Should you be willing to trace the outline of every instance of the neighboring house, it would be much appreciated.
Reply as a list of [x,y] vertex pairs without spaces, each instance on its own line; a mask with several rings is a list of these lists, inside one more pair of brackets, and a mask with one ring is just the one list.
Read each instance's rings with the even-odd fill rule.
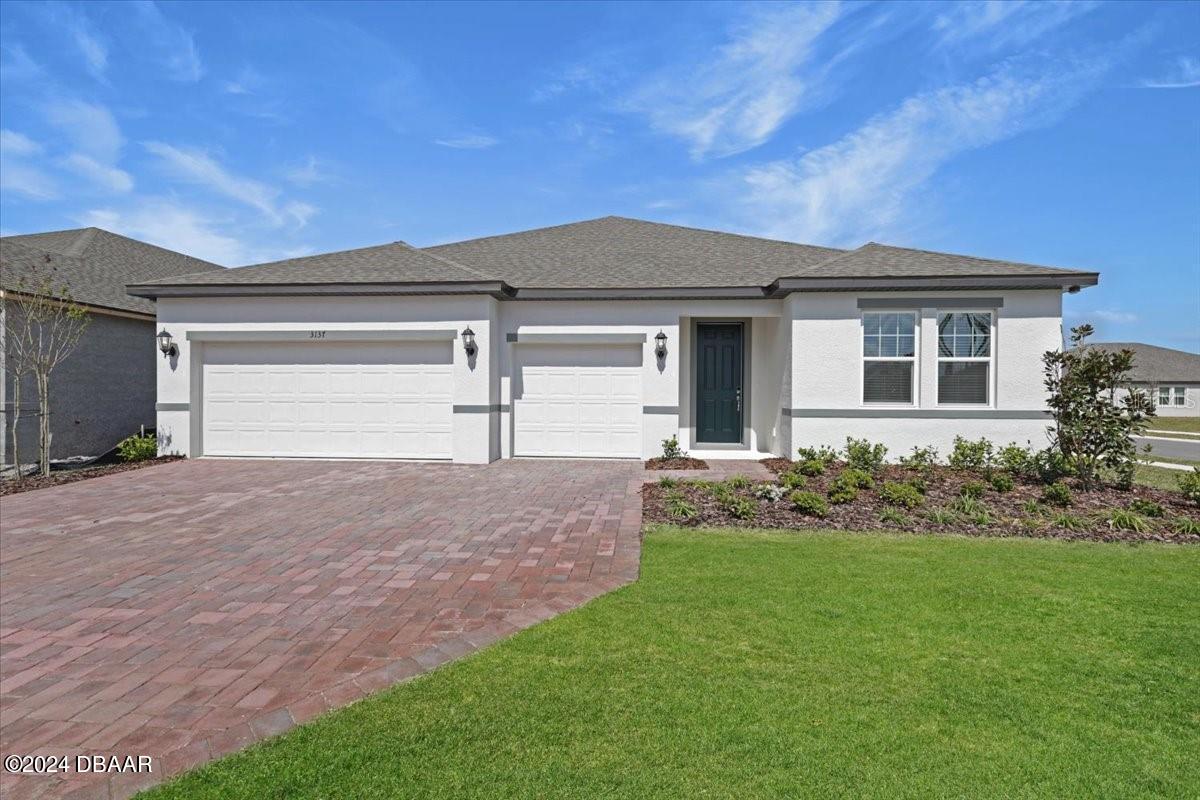
[[516,456],[644,458],[659,453],[662,440],[675,434],[692,453],[707,458],[788,455],[804,444],[842,445],[848,435],[884,442],[895,456],[921,444],[948,450],[955,434],[1001,441],[1044,441],[1046,421],[1041,355],[1061,346],[1061,294],[1097,283],[1098,274],[870,244],[847,251],[613,217],[420,249],[397,243],[130,286],[131,294],[157,299],[159,322],[174,338],[179,357],[159,360],[158,424],[171,451],[191,455],[405,458],[477,463]]
[[1146,391],[1159,416],[1190,417],[1200,416],[1200,355],[1162,347],[1139,343],[1095,343],[1088,346],[1114,351],[1128,349],[1134,353],[1133,386]]
[[[152,431],[155,421],[155,303],[126,293],[125,284],[206,270],[221,270],[218,265],[94,228],[0,237],[0,307],[5,315],[17,313],[10,296],[41,282],[40,276],[52,268],[55,282],[65,282],[72,298],[89,312],[90,322],[75,351],[51,375],[51,458],[101,455],[143,425]],[[22,462],[34,461],[37,455],[38,401],[34,381],[27,376],[22,383],[19,440]],[[0,333],[0,405],[3,409],[4,436],[0,449],[0,463],[11,463],[11,419],[14,384],[4,341]]]

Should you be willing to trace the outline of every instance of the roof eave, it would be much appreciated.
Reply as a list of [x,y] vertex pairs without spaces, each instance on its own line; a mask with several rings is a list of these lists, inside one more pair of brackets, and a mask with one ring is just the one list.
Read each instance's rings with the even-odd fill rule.
[[386,282],[368,283],[346,282],[339,283],[205,284],[131,284],[126,287],[128,294],[151,299],[189,297],[290,296],[365,295],[488,295],[501,299],[511,297],[515,291],[502,281],[481,281],[477,282]]
[[794,292],[896,291],[923,290],[954,290],[1048,289],[1071,290],[1098,284],[1100,273],[1086,272],[1043,275],[947,276],[881,277],[796,277],[780,278],[767,287],[767,297],[781,297]]

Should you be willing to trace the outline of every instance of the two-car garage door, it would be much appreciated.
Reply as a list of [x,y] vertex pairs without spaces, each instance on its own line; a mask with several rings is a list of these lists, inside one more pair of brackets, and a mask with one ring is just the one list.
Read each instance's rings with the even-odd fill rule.
[[452,420],[452,342],[346,342],[213,343],[205,345],[203,375],[203,450],[208,455],[253,456],[445,459],[451,458]]

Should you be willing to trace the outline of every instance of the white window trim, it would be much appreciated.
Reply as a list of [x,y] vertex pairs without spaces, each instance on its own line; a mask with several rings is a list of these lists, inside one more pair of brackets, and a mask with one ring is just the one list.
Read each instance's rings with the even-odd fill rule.
[[[858,372],[860,380],[858,396],[860,407],[876,409],[897,408],[915,408],[919,406],[919,380],[921,349],[921,315],[917,310],[910,308],[872,308],[860,312],[860,323],[858,339],[860,368]],[[888,313],[906,314],[912,317],[914,322],[914,355],[910,357],[869,357],[865,355],[864,341],[865,337],[865,317],[869,314],[885,314]],[[907,361],[912,363],[911,378],[912,384],[910,393],[912,400],[908,403],[882,402],[869,402],[865,400],[865,366],[867,361]]]
[[[935,407],[953,409],[996,409],[996,372],[995,357],[996,351],[997,317],[996,309],[988,308],[954,308],[952,309],[936,309],[934,316],[935,336],[934,395],[933,399]],[[940,353],[940,332],[939,319],[942,314],[989,314],[989,353],[987,357],[943,357]],[[987,383],[988,396],[985,403],[942,403],[938,401],[940,394],[940,366],[942,362],[985,363],[989,364]]]
[[[1182,385],[1169,384],[1158,386],[1154,399],[1154,404],[1156,408],[1187,408],[1187,387]],[[1169,400],[1165,403],[1162,402],[1162,396],[1164,391],[1167,393]]]

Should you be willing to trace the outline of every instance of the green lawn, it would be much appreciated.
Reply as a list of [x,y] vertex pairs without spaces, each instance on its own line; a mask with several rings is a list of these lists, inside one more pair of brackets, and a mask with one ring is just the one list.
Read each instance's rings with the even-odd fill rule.
[[1200,614],[1200,548],[910,536],[658,530],[647,532],[641,581],[472,656],[149,792],[153,798],[468,798],[1089,797],[1194,797],[1200,778]]
[[1174,431],[1178,432],[1200,434],[1200,416],[1190,417],[1170,417],[1156,416],[1149,424],[1150,428],[1154,429]]
[[1186,471],[1155,467],[1139,464],[1136,469],[1134,482],[1161,489],[1179,492],[1178,478],[1186,474]]

